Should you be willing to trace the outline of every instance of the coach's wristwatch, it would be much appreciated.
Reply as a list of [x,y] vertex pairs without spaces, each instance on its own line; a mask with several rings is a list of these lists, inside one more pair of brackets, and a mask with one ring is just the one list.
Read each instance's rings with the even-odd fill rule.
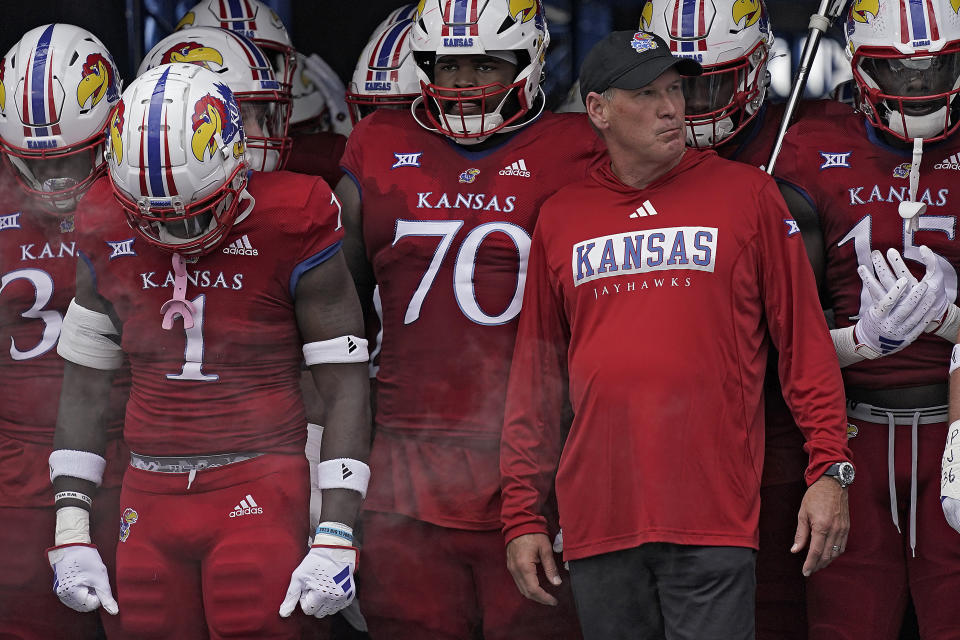
[[845,462],[834,463],[825,471],[824,476],[832,477],[839,483],[842,488],[846,488],[853,483],[855,476],[855,470],[854,466],[851,462],[843,461]]

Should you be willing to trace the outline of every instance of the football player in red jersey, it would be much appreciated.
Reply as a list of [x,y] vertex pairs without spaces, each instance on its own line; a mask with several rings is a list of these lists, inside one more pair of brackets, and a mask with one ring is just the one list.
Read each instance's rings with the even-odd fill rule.
[[[772,104],[766,100],[770,80],[767,65],[774,37],[765,3],[730,0],[704,5],[703,21],[682,19],[690,5],[680,0],[649,0],[642,9],[640,28],[662,36],[675,56],[695,59],[703,65],[703,75],[683,77],[687,144],[690,148],[713,149],[722,157],[761,167],[768,160],[783,114],[784,103]],[[757,586],[756,633],[758,640],[805,640],[807,635],[802,554],[790,553],[797,527],[796,516],[806,486],[802,476],[807,462],[803,449],[804,439],[784,401],[777,373],[777,355],[772,349],[764,389],[765,440],[757,562]]]
[[[0,386],[5,391],[0,407],[0,525],[0,555],[5,569],[0,576],[0,631],[25,639],[43,639],[61,636],[69,628],[71,637],[91,638],[97,635],[97,614],[75,612],[60,604],[50,593],[50,569],[44,552],[52,529],[70,509],[61,497],[51,501],[49,473],[42,462],[52,452],[56,411],[55,396],[59,394],[64,364],[55,351],[63,319],[74,292],[77,240],[74,213],[77,202],[106,167],[103,156],[104,132],[108,115],[120,98],[119,76],[111,56],[100,40],[84,29],[65,24],[49,24],[28,31],[0,62],[0,148],[6,160],[1,179],[4,208],[0,213],[0,340],[6,345],[0,363]],[[97,479],[100,486],[97,498],[98,527],[91,534],[112,574],[116,544],[120,479],[125,463],[120,435],[128,374],[119,375],[106,419],[109,443],[98,452],[107,469]],[[108,633],[120,630],[113,616],[103,615]],[[91,611],[81,603],[73,603],[76,611]]]
[[[340,247],[342,235],[339,203],[322,179],[285,172],[247,172],[240,107],[218,76],[198,65],[175,63],[152,68],[128,87],[109,122],[109,177],[96,182],[82,204],[76,298],[67,314],[58,350],[67,360],[51,470],[57,490],[87,492],[99,436],[98,421],[104,391],[121,354],[129,355],[133,378],[123,431],[132,451],[121,494],[123,521],[117,559],[117,586],[124,631],[137,638],[204,637],[300,637],[299,623],[289,617],[299,603],[305,613],[324,617],[348,605],[355,593],[356,550],[352,545],[352,525],[370,474],[365,461],[369,440],[366,352],[359,306]],[[320,487],[325,490],[322,518],[307,556],[309,473],[303,453],[306,421],[298,383],[302,358],[310,367],[326,409],[327,431],[318,471]],[[63,596],[94,600],[109,592],[95,547],[59,538],[53,554]],[[76,518],[70,532],[83,531],[87,520]]]
[[[533,598],[541,591],[535,563],[541,563],[548,579],[555,574],[540,505],[555,482],[575,600],[585,638],[606,640],[633,638],[754,639],[755,561],[764,439],[763,392],[770,343],[779,348],[783,392],[807,440],[810,461],[803,473],[810,486],[795,517],[798,549],[810,542],[803,569],[808,574],[829,565],[831,545],[842,545],[849,524],[844,491],[828,474],[838,460],[848,466],[840,376],[804,249],[773,180],[756,168],[719,158],[713,151],[686,148],[682,77],[701,73],[698,62],[673,56],[666,41],[652,32],[612,32],[592,49],[582,65],[580,88],[591,120],[605,140],[611,160],[543,203],[530,251],[529,272],[509,383],[501,455],[508,563],[521,591]],[[706,331],[681,319],[709,318],[712,330]],[[568,429],[564,415],[572,408],[575,417]],[[685,2],[684,13],[703,6]]]
[[408,35],[422,89],[409,113],[383,108],[357,122],[342,162],[347,175],[336,188],[344,204],[345,248],[364,304],[371,305],[373,285],[379,285],[383,317],[383,340],[376,389],[376,429],[370,465],[377,467],[364,508],[363,607],[373,638],[462,638],[482,634],[485,639],[562,638],[578,635],[566,585],[547,597],[560,609],[540,606],[519,596],[505,567],[500,516],[499,438],[502,426],[505,387],[525,279],[530,238],[540,203],[566,182],[583,177],[600,152],[600,142],[582,114],[548,114],[539,84],[549,37],[541,2],[428,1],[421,3]]
[[795,188],[791,208],[799,223],[820,230],[826,259],[816,263],[838,326],[832,332],[843,373],[847,402],[849,444],[857,467],[857,482],[850,491],[852,527],[848,545],[829,571],[814,576],[807,584],[810,637],[881,640],[897,638],[908,599],[912,597],[922,638],[960,638],[956,618],[941,594],[960,590],[960,540],[945,522],[940,503],[939,464],[947,433],[947,363],[960,326],[960,312],[955,305],[960,254],[956,240],[956,179],[960,118],[960,8],[955,1],[937,0],[921,4],[897,0],[852,3],[845,26],[859,112],[854,113],[838,103],[828,103],[823,114],[801,118],[789,131],[776,167],[779,179]]

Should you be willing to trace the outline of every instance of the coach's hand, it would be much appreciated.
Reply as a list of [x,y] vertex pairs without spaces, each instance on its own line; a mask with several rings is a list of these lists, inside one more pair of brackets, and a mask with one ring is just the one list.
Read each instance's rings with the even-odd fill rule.
[[552,585],[557,586],[561,583],[550,540],[546,534],[535,533],[520,536],[510,541],[506,546],[507,566],[521,594],[530,599],[542,604],[553,606],[558,605],[558,600],[540,586],[536,565],[541,564],[547,579]]
[[809,548],[802,570],[803,576],[809,576],[828,565],[845,550],[850,524],[847,492],[833,477],[823,476],[811,485],[804,495],[798,515],[798,525],[791,553],[799,553],[809,542]]

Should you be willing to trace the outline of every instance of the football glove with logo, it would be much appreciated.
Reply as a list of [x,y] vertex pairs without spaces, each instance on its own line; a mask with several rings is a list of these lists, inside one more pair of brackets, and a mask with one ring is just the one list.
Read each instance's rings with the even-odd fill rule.
[[294,571],[284,600],[279,610],[280,617],[287,617],[295,610],[298,600],[304,613],[320,618],[336,613],[351,604],[355,597],[356,591],[353,575],[358,564],[358,548],[339,543],[345,541],[335,536],[323,533],[324,526],[332,523],[322,523],[315,538],[315,543],[301,563]]
[[106,568],[95,545],[74,543],[53,547],[47,550],[48,560],[55,574],[54,590],[59,599],[70,608],[79,612],[93,611],[102,605],[109,614],[114,615],[118,614],[118,605],[112,593]]
[[866,358],[872,359],[897,352],[905,348],[917,338],[934,318],[943,313],[943,308],[937,305],[942,289],[942,279],[930,278],[919,282],[911,275],[899,253],[891,248],[887,253],[890,267],[879,251],[873,251],[871,255],[876,276],[862,264],[857,270],[873,302],[860,317],[855,328],[856,351]]

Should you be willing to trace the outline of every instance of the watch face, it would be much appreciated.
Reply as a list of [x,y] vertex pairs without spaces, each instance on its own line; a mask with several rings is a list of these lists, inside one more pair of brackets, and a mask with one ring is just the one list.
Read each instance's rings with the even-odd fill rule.
[[854,466],[850,462],[839,463],[838,472],[838,477],[844,486],[851,484],[854,480],[855,472]]

